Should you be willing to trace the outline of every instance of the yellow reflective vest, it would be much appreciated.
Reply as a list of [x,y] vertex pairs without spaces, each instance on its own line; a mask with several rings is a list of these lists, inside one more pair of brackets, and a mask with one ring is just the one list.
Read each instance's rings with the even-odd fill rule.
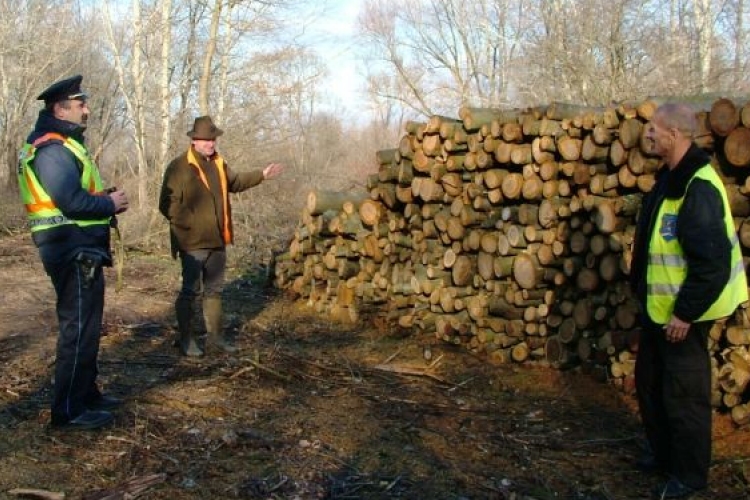
[[61,141],[63,146],[73,153],[82,166],[81,175],[81,187],[92,194],[103,193],[103,185],[97,166],[90,157],[85,146],[73,139],[56,133],[47,133],[35,140],[33,144],[25,143],[19,155],[18,179],[21,197],[27,212],[27,216],[32,233],[47,230],[68,224],[74,224],[80,227],[99,225],[109,225],[110,217],[95,219],[78,220],[67,218],[56,205],[39,181],[32,166],[37,149],[37,146],[50,140],[56,140]]
[[[676,234],[677,219],[684,200],[684,196],[678,199],[665,199],[658,210],[655,227],[649,242],[649,260],[647,270],[647,293],[646,306],[649,317],[657,324],[666,324],[671,318],[679,290],[687,275],[687,264],[683,251]],[[728,237],[732,245],[730,278],[719,297],[697,321],[713,320],[728,316],[734,312],[738,305],[748,300],[747,281],[740,247],[724,185],[711,164],[699,168],[688,183],[685,193],[694,179],[699,178],[710,182],[721,195],[724,208],[724,221]]]

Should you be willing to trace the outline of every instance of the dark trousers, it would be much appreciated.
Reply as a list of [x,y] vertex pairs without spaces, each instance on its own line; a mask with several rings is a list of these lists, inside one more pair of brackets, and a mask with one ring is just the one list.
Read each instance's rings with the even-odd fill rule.
[[711,405],[711,375],[710,358],[707,347],[708,334],[714,322],[702,322],[692,324],[685,340],[678,343],[668,342],[661,326],[646,319],[643,323],[644,328],[640,338],[635,370],[636,386],[640,413],[647,438],[658,462],[670,474],[688,486],[699,489],[706,487],[711,457],[712,410]]
[[103,315],[105,283],[101,265],[97,266],[92,279],[86,280],[86,273],[76,261],[64,264],[52,265],[45,264],[45,268],[51,279],[57,295],[57,303],[56,307],[59,325],[59,333],[57,342],[52,420],[53,424],[61,424],[77,417],[86,410],[86,405],[101,396],[96,384],[98,369],[97,363]]
[[179,252],[182,266],[182,285],[179,295],[179,299],[186,300],[193,300],[200,295],[209,296],[221,296],[226,266],[226,252],[224,248],[218,249],[204,249],[185,252]]

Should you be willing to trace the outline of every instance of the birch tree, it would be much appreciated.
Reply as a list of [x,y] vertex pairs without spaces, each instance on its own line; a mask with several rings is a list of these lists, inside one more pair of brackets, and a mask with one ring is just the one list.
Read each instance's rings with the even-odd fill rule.
[[201,115],[206,115],[210,114],[210,107],[209,103],[211,82],[213,70],[213,66],[212,62],[217,49],[218,40],[221,17],[221,13],[224,6],[224,0],[215,0],[214,6],[211,13],[211,19],[206,47],[203,57],[203,62],[199,85],[198,107]]
[[697,61],[700,85],[698,89],[702,92],[708,91],[710,85],[713,53],[714,31],[715,23],[714,0],[693,0],[693,11],[695,19],[697,39]]
[[[184,129],[187,127],[189,120],[187,115],[190,107],[190,97],[197,68],[199,39],[198,34],[202,17],[205,9],[199,2],[189,2],[180,12],[186,13],[183,18],[175,19],[175,28],[180,37],[174,37],[175,45],[180,49],[173,51],[174,59],[173,64],[175,68],[173,75],[174,80],[173,85],[177,86],[179,99],[176,112],[176,123]],[[177,30],[177,25],[183,29]]]
[[220,123],[223,119],[227,93],[229,89],[229,80],[231,61],[231,51],[233,44],[234,25],[232,16],[235,4],[231,1],[228,6],[224,9],[225,14],[223,19],[224,31],[223,45],[224,49],[221,55],[219,67],[219,79],[217,103],[215,116]]
[[739,87],[742,79],[742,62],[744,58],[745,50],[745,33],[744,20],[745,10],[744,8],[745,4],[744,0],[737,0],[735,19],[734,55],[734,62],[733,67],[735,87]]
[[144,71],[141,65],[142,45],[144,33],[142,28],[141,7],[140,0],[132,0],[133,18],[132,52],[128,61],[122,51],[123,43],[116,35],[108,0],[103,2],[107,37],[121,88],[123,89],[123,99],[132,120],[132,141],[136,150],[137,203],[140,208],[145,208],[149,200],[147,189],[149,180],[146,156],[144,113]]
[[170,109],[171,99],[170,76],[171,63],[170,58],[171,54],[172,32],[172,0],[161,0],[161,34],[162,38],[161,53],[160,102],[161,126],[160,147],[158,163],[161,167],[159,173],[161,178],[166,164],[169,151],[171,132],[171,124]]

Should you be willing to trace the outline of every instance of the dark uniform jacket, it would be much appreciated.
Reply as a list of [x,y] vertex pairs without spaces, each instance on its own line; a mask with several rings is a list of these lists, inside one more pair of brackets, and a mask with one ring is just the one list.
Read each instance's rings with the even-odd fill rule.
[[[57,140],[51,140],[38,146],[33,163],[33,167],[40,182],[57,206],[67,218],[80,220],[93,219],[101,219],[115,214],[115,205],[110,197],[93,195],[81,186],[81,176],[82,168],[74,154]],[[105,265],[111,265],[110,244],[110,228],[105,225],[97,225],[82,227],[72,224],[68,224],[48,230],[34,233],[33,240],[38,247],[42,261],[51,264],[63,263],[72,260],[82,249],[101,255]],[[31,144],[42,135],[52,132],[70,137],[83,144],[83,128],[76,124],[55,118],[49,111],[41,110],[34,129],[26,141]]]
[[[169,220],[172,252],[173,257],[181,251],[224,248],[226,244],[223,237],[224,223],[224,206],[218,169],[215,163],[218,153],[208,160],[191,148],[194,156],[200,163],[211,189],[203,183],[195,167],[189,164],[187,152],[174,159],[166,169],[159,200],[159,211]],[[225,164],[228,192],[232,193],[244,191],[263,182],[263,170],[235,173]],[[231,232],[231,205],[227,203],[229,227]]]
[[664,198],[677,199],[685,196],[677,220],[677,236],[687,261],[687,275],[676,300],[674,314],[683,321],[694,323],[717,300],[729,278],[731,269],[731,243],[727,240],[724,219],[724,207],[720,193],[708,182],[701,179],[695,179],[688,188],[688,183],[698,169],[710,163],[708,154],[693,144],[674,170],[662,167],[657,176],[657,182],[652,190],[644,199],[637,226],[630,277],[631,284],[645,312],[646,298],[646,275],[647,271],[649,239],[659,221],[654,220]]

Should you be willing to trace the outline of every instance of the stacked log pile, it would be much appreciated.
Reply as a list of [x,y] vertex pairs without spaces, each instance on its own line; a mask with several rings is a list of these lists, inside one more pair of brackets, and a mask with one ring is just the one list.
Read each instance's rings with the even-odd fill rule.
[[[515,110],[460,108],[458,118],[434,116],[422,123],[409,122],[397,148],[377,152],[379,170],[368,179],[367,193],[311,192],[289,250],[276,264],[276,284],[318,311],[339,319],[356,320],[366,311],[392,327],[406,330],[422,341],[441,341],[463,346],[495,363],[539,363],[561,368],[577,367],[608,380],[629,393],[633,390],[635,354],[638,342],[637,307],[627,282],[636,217],[643,194],[651,189],[661,162],[653,156],[645,134],[654,111],[665,99],[656,98],[597,109],[557,103],[542,108]],[[750,249],[750,178],[744,170],[750,165],[750,105],[738,107],[732,99],[694,100],[700,127],[695,142],[713,154],[714,163],[725,182],[743,246]],[[711,337],[714,366],[714,406],[729,409],[737,423],[750,423],[748,392],[750,377],[750,327],[743,307],[735,316],[717,324]]]

